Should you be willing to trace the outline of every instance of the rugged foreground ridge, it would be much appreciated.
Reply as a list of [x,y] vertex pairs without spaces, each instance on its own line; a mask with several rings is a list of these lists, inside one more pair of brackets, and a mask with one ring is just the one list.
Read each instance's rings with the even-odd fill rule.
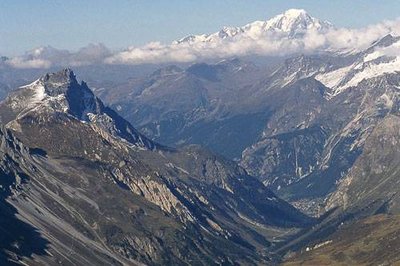
[[0,106],[0,117],[2,126],[0,132],[1,210],[0,229],[6,233],[0,235],[1,251],[0,255],[2,264],[20,261],[30,264],[96,265],[173,264],[272,264],[277,258],[272,251],[291,233],[313,221],[279,198],[234,163],[214,155],[196,146],[191,146],[178,150],[164,147],[151,141],[139,133],[127,122],[112,110],[104,106],[93,94],[84,82],[78,83],[72,70],[66,69],[57,73],[47,74],[31,84],[13,91]]

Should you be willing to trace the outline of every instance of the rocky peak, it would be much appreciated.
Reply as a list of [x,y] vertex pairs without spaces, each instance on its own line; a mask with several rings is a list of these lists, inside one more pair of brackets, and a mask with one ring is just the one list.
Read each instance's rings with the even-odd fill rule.
[[83,123],[87,123],[107,139],[117,138],[121,138],[134,145],[149,149],[153,149],[156,145],[138,132],[125,120],[114,111],[103,104],[92,92],[85,82],[78,83],[75,75],[71,69],[64,69],[58,72],[46,74],[31,84],[21,87],[8,96],[6,100],[0,104],[0,121],[15,129],[20,127],[19,123],[25,123],[21,120],[32,121],[31,118],[35,118],[36,123],[46,123],[51,120],[63,121],[64,124],[67,120],[74,124],[77,120]]
[[58,72],[52,73],[48,73],[44,75],[35,82],[29,85],[21,87],[24,88],[29,88],[31,85],[38,84],[42,86],[37,86],[37,90],[44,89],[44,93],[49,96],[54,97],[58,96],[62,94],[67,94],[68,90],[79,85],[78,81],[76,79],[75,75],[71,69],[66,68]]
[[60,83],[77,83],[76,77],[73,71],[69,68],[65,68],[58,72],[52,73],[48,73],[41,77],[41,79],[43,82],[52,84],[53,83],[59,84]]
[[87,121],[89,112],[95,114],[100,113],[103,106],[99,100],[94,95],[85,82],[78,82],[74,73],[71,69],[67,68],[58,72],[46,74],[33,83],[22,88],[21,93],[25,90],[30,90],[34,92],[36,101],[35,107],[39,106],[48,107],[53,111],[60,112],[66,112],[80,120]]
[[372,44],[371,48],[382,47],[387,47],[395,43],[400,40],[400,37],[398,36],[396,37],[391,34],[387,34],[382,38],[378,40],[374,43]]

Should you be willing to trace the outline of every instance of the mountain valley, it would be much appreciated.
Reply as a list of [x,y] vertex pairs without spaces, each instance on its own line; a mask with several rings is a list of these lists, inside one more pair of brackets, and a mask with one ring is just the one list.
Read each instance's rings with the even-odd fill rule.
[[[38,256],[32,251],[33,260],[43,263],[75,264],[84,260],[96,264],[167,263],[182,264],[195,260],[199,263],[265,262],[277,259],[270,252],[280,236],[315,222],[277,197],[258,181],[232,162],[193,146],[178,150],[155,143],[140,134],[127,122],[95,97],[85,83],[78,83],[72,70],[66,69],[60,72],[45,75],[34,82],[11,93],[0,106],[2,128],[2,170],[8,177],[1,186],[5,189],[3,200],[28,224],[40,233],[43,243],[52,243],[42,248],[41,252],[50,256]],[[27,246],[24,235],[10,244],[13,248],[4,255],[8,258],[21,258],[24,254],[18,248]],[[71,243],[69,248],[64,243]]]
[[[361,32],[357,40],[363,44],[355,46],[349,30],[338,28],[330,22],[315,18],[302,9],[290,9],[268,20],[252,22],[240,27],[225,27],[212,34],[190,34],[167,45],[152,43],[143,48],[131,47],[119,52],[104,51],[101,44],[80,50],[78,54],[49,47],[37,48],[20,57],[0,57],[0,245],[0,265],[395,265],[399,263],[400,167],[400,38],[395,31],[365,39]],[[15,67],[16,63],[27,63],[39,63],[39,67]],[[180,52],[194,60],[174,60]],[[92,56],[90,49],[100,49],[101,59]],[[164,53],[168,59],[157,61],[158,55]],[[344,33],[348,40],[339,39],[337,33]],[[148,51],[152,60],[145,60]]]

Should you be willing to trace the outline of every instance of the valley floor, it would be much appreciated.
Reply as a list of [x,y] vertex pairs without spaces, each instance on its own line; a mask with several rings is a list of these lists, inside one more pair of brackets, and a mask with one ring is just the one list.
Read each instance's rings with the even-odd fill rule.
[[287,266],[306,265],[396,265],[400,265],[400,215],[377,215],[349,224],[342,225],[337,231],[327,239],[323,240],[317,245],[306,247],[286,260],[283,265]]

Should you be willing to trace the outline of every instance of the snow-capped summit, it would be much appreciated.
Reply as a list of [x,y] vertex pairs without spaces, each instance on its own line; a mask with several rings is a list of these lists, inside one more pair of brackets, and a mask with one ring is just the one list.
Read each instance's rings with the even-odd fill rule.
[[31,112],[31,111],[40,112],[61,112],[70,114],[81,120],[85,121],[89,120],[88,113],[98,113],[102,107],[101,104],[88,87],[85,82],[79,83],[76,79],[75,75],[72,70],[67,68],[55,73],[50,73],[46,74],[30,84],[21,87],[8,97],[6,101],[14,112],[18,112],[20,117]]
[[122,139],[138,147],[149,149],[155,148],[156,144],[152,142],[142,135],[125,120],[114,111],[102,103],[100,99],[95,96],[85,82],[78,83],[75,75],[72,70],[67,68],[55,73],[47,73],[32,83],[21,87],[15,90],[7,97],[5,101],[0,103],[0,122],[9,127],[15,129],[21,128],[18,123],[46,124],[50,121],[58,123],[75,123],[84,124],[94,128],[109,138],[117,138]]
[[242,27],[223,27],[220,31],[210,34],[190,35],[174,42],[174,44],[178,44],[187,43],[191,44],[205,42],[215,42],[243,35],[255,39],[261,37],[266,33],[279,33],[283,35],[283,37],[295,38],[303,36],[308,31],[313,30],[319,32],[324,32],[334,27],[332,24],[326,21],[322,21],[311,16],[303,9],[290,9],[266,21],[256,21],[248,24]]
[[312,30],[323,31],[333,27],[331,23],[325,21],[321,21],[309,15],[305,10],[301,9],[290,9],[282,14],[276,16],[265,23],[265,30],[277,31],[287,33],[290,37],[294,37],[298,34],[303,34],[308,30]]

